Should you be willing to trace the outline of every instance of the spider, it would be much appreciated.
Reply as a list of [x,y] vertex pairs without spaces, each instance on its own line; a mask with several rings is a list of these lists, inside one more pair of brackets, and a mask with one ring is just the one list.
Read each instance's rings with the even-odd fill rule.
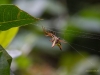
[[46,29],[42,26],[43,31],[45,34],[45,36],[47,36],[51,38],[50,42],[51,41],[52,42],[52,46],[51,47],[57,46],[61,49],[59,50],[62,50],[61,41],[62,43],[66,43],[66,41],[65,40],[61,40],[60,38],[55,35],[56,34],[50,31],[44,30]]

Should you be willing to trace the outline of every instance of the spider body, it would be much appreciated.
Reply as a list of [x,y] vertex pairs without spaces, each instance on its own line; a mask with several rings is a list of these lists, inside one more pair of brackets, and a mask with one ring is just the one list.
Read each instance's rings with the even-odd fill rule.
[[52,47],[53,47],[57,45],[60,49],[61,51],[62,49],[61,42],[66,43],[64,40],[62,40],[53,33],[49,31],[46,31],[44,27],[42,27],[45,34],[45,36],[51,37]]

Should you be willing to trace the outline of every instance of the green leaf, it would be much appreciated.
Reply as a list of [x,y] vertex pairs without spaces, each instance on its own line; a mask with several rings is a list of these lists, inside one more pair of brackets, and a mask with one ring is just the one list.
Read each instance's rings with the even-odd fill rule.
[[8,4],[12,2],[12,0],[1,0],[0,3],[1,4]]
[[12,28],[8,30],[4,31],[0,31],[0,44],[4,47],[2,48],[6,48],[12,40],[18,31],[18,27],[14,27],[16,28]]
[[5,51],[1,45],[0,46],[0,75],[10,75],[10,67],[12,59],[10,55],[6,52],[6,49]]
[[11,5],[0,5],[0,30],[5,30],[9,29],[13,27],[24,26],[25,25],[32,24],[36,23],[39,19],[37,19],[33,17],[27,13],[22,10],[20,10],[17,6],[13,5],[9,4]]

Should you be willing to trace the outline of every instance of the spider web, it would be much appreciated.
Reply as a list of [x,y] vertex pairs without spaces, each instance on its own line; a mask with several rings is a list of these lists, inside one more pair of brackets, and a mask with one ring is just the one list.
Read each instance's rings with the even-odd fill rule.
[[[57,30],[56,29],[60,30],[57,28],[46,26],[44,26],[43,27],[45,27],[45,29],[51,31],[55,33],[55,35],[58,34],[63,34],[63,38],[61,36],[61,39],[66,38],[65,37],[66,34],[69,36],[75,36],[81,38],[89,39],[93,40],[97,40],[100,41],[100,38],[97,37],[100,37],[100,35],[92,33],[80,31],[75,31],[71,30],[61,29],[64,30],[74,32],[76,32],[81,34],[83,35],[78,35],[73,33],[65,33],[58,31],[51,30],[53,29]],[[87,58],[85,56],[74,47],[72,45],[78,46],[79,47],[90,50],[100,53],[100,51],[98,51],[95,49],[88,47],[86,47],[86,46],[74,43],[70,43],[69,41],[65,41],[68,42],[65,44],[67,44],[80,55],[84,58]],[[35,26],[37,26],[41,28],[42,30],[42,27],[43,26],[36,24]],[[93,65],[91,61],[89,59],[88,62],[92,65]],[[90,36],[87,36],[88,35]],[[58,37],[58,36],[57,35],[57,37]],[[94,38],[94,36],[95,36],[95,37]]]
[[[59,34],[63,34],[63,38],[61,36],[61,40],[62,39],[66,37],[64,36],[67,34],[67,36],[73,36],[81,38],[90,39],[96,41],[94,40],[100,41],[100,38],[97,37],[100,37],[100,35],[92,33],[87,32],[77,31],[70,30],[68,29],[69,30],[63,29],[62,30],[70,31],[73,32],[82,33],[82,35],[74,34],[75,33],[63,33],[65,32],[55,31],[50,28],[57,29],[59,28],[50,27],[48,26],[43,26],[43,27],[45,27],[45,29],[53,32],[54,33],[56,34],[54,35]],[[69,43],[83,48],[97,52],[99,52],[100,54],[100,51],[98,51],[95,49],[88,47],[86,47],[86,46],[74,43]],[[41,28],[42,30],[42,25],[41,27],[41,25],[36,24],[35,26],[37,26]],[[66,42],[68,42],[67,40]],[[88,35],[89,35],[89,36],[88,37]],[[58,37],[58,36],[57,35],[57,37]]]

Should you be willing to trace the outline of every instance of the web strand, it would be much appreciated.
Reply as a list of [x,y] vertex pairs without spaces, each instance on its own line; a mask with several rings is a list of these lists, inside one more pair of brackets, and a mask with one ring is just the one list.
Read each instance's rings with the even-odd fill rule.
[[[70,30],[66,30],[69,31],[81,33],[84,33],[84,35],[80,35],[72,33],[64,33],[55,31],[50,29],[51,27],[49,28],[44,28],[46,29],[56,33],[65,35],[68,34],[68,36],[81,37],[82,38],[95,39],[100,40],[100,38],[93,37],[92,35],[99,36],[100,36],[100,35],[89,33],[76,31]],[[36,26],[41,27],[40,25],[36,25]],[[88,33],[90,36],[87,36]],[[53,28],[54,27],[52,27],[52,28]],[[65,29],[64,28],[64,30],[65,30]],[[70,35],[69,36],[69,34],[70,34]]]
[[[64,37],[64,39],[66,34],[69,36],[79,37],[82,38],[86,38],[96,40],[100,40],[100,38],[98,38],[91,36],[87,36],[87,34],[92,35],[100,36],[100,35],[94,34],[83,32],[75,31],[71,30],[67,30],[69,31],[81,33],[84,33],[84,35],[73,34],[71,33],[64,33],[55,31],[50,29],[51,27],[50,28],[47,26],[45,27],[44,25],[45,29],[53,32],[56,34],[56,33],[61,34],[63,34]],[[84,45],[79,45],[75,43],[69,43],[71,44],[75,44],[73,45],[79,46],[83,48],[88,49],[93,51],[100,52],[100,51],[98,51],[94,49],[88,47],[82,46]],[[41,28],[43,27],[40,25],[34,25]],[[53,26],[52,28],[54,29]],[[47,27],[49,28],[45,28]],[[69,35],[69,34],[70,34],[71,35]],[[67,40],[67,42],[68,42],[68,41]]]
[[[70,30],[65,30],[67,31],[75,32],[80,33],[85,35],[81,35],[69,33],[65,33],[54,31],[49,28],[51,28],[56,29],[52,27],[46,27],[44,26],[46,30],[49,30],[55,33],[56,35],[56,33],[61,34],[65,35],[64,36],[64,39],[66,34],[69,36],[71,36],[78,37],[85,38],[97,40],[100,40],[100,38],[92,37],[95,36],[100,36],[100,35],[94,34],[83,32]],[[89,49],[93,51],[96,51],[96,50],[91,48],[80,45],[73,43],[69,43],[67,40],[67,44],[72,48],[79,54],[84,58],[87,58],[82,54],[75,48],[70,44],[73,44],[77,46],[83,47],[84,48]],[[92,66],[93,64],[89,59],[88,61]],[[40,27],[42,28],[42,26],[38,25],[34,25]],[[100,51],[98,51],[96,52],[100,52]],[[66,29],[62,29],[64,30]],[[69,35],[69,34],[70,34],[71,35]],[[88,35],[90,36],[87,36]]]
[[[67,44],[71,47],[78,53],[84,58],[87,58],[85,56],[80,53],[77,49],[72,46],[67,42]],[[88,62],[92,65],[94,64],[92,62],[88,60]]]
[[95,51],[97,50],[84,46],[78,44],[72,43],[70,43],[80,47],[82,47],[86,49],[92,50],[93,51],[100,52],[100,51]]
[[[64,29],[60,29],[62,30],[65,31],[63,30],[74,32],[80,33],[86,35],[84,34],[88,35],[92,35],[91,36],[93,35],[98,36],[100,36],[100,35],[92,33],[85,32],[81,31],[75,31],[71,30],[67,29],[69,30]],[[43,26],[47,29],[52,31],[54,30],[51,30],[51,28],[59,30],[59,28],[50,27],[48,26]],[[58,33],[67,34],[65,33],[59,32],[54,31],[57,33]],[[36,26],[41,27],[40,25],[36,24]],[[71,33],[67,33],[68,34],[73,34]]]

